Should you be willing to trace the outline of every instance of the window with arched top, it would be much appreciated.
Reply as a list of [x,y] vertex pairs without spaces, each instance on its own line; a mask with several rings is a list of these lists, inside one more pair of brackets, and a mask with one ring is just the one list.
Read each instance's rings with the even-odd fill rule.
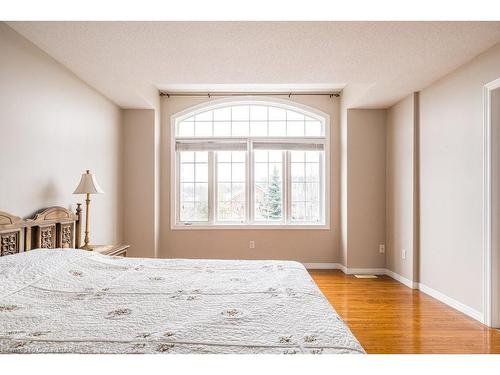
[[237,228],[246,226],[268,228],[316,228],[328,225],[328,177],[325,172],[328,168],[328,134],[329,116],[312,108],[286,101],[274,99],[266,100],[249,98],[244,100],[219,100],[192,108],[172,116],[172,228],[202,227],[215,228]]

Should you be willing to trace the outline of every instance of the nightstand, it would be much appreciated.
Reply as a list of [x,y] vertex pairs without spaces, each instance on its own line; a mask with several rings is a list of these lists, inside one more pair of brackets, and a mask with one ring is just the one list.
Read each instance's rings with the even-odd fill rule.
[[125,258],[127,250],[130,248],[130,245],[91,245],[92,249],[91,251],[99,252],[100,254],[114,256],[124,256]]

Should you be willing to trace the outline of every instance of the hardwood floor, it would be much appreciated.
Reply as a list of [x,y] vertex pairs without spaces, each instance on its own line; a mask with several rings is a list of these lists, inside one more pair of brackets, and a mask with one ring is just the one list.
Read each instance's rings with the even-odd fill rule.
[[485,326],[471,318],[419,291],[413,290],[386,276],[380,276],[376,279],[358,279],[351,275],[347,275],[337,270],[309,270],[311,275],[321,290],[343,319],[368,353],[500,353],[500,331]]

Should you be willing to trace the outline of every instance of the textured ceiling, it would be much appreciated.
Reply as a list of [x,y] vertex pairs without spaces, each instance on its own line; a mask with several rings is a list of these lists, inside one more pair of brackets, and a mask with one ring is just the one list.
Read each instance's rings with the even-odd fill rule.
[[7,22],[10,26],[57,60],[89,84],[122,107],[150,107],[159,88],[191,89],[199,86],[205,88],[244,87],[265,88],[297,86],[305,90],[345,87],[352,88],[353,107],[387,107],[406,95],[423,88],[500,41],[500,22],[168,22]]

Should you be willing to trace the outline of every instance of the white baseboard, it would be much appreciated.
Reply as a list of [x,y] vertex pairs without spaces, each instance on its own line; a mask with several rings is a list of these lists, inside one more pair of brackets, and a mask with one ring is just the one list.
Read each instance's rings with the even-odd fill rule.
[[348,272],[346,266],[342,265],[343,264],[338,264],[340,270],[341,270],[345,273],[347,274]]
[[484,324],[484,318],[483,313],[472,308],[452,298],[421,283],[419,283],[419,290],[428,295],[440,301],[461,312],[475,319]]
[[418,289],[419,287],[418,282],[412,282],[414,281],[408,279],[401,275],[388,269],[386,269],[386,275],[390,276],[390,277],[399,282],[412,289]]
[[410,280],[399,274],[391,270],[383,268],[348,268],[339,263],[305,263],[304,266],[308,269],[337,269],[342,271],[346,274],[352,275],[353,274],[365,274],[386,275],[412,289],[416,289],[461,312],[484,324],[484,318],[483,313],[468,306],[446,295],[423,284]]

